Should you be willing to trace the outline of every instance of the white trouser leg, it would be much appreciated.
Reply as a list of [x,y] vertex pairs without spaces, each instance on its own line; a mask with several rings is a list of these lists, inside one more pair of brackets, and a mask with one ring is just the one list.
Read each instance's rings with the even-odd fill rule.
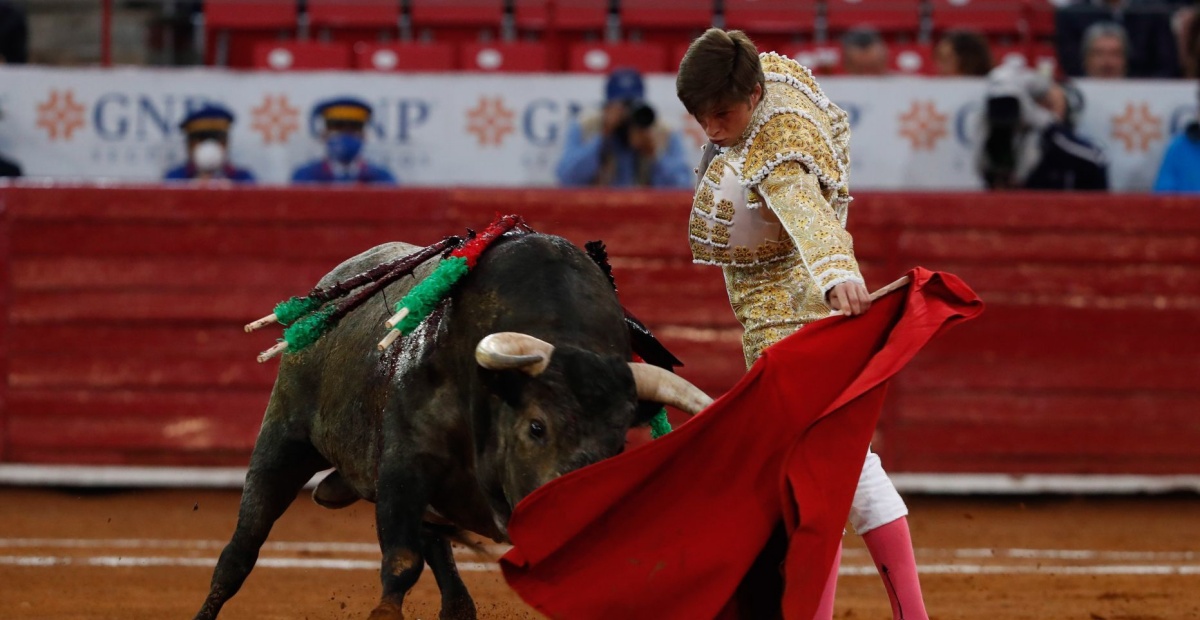
[[850,511],[849,520],[856,533],[860,536],[876,528],[908,515],[907,507],[883,469],[879,457],[868,449]]

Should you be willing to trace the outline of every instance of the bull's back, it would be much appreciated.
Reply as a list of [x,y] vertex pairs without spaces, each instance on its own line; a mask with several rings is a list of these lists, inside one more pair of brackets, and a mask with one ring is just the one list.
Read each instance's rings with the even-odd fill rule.
[[[385,353],[378,352],[376,344],[388,333],[384,323],[392,313],[395,303],[432,271],[438,261],[430,260],[418,267],[412,276],[406,276],[377,292],[345,317],[311,347],[299,353],[285,355],[280,367],[267,415],[283,416],[295,435],[305,435],[325,458],[354,486],[369,498],[373,496],[382,414],[387,398],[391,378]],[[318,287],[330,286],[384,263],[417,252],[421,247],[399,242],[391,242],[372,248],[343,262],[319,280]]]

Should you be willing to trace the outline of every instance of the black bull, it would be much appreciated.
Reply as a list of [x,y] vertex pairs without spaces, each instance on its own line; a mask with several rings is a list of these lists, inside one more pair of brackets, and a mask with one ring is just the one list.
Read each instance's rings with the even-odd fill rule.
[[[213,619],[251,571],[272,526],[313,474],[334,467],[312,495],[319,504],[336,509],[362,498],[376,503],[377,532],[382,552],[382,598],[371,618],[401,618],[401,602],[428,563],[442,592],[442,618],[475,618],[475,607],[456,569],[447,533],[462,527],[502,542],[513,506],[535,488],[562,474],[621,452],[628,428],[645,422],[661,401],[694,412],[709,402],[702,392],[666,370],[629,362],[632,349],[623,311],[606,276],[583,252],[562,238],[534,234],[498,240],[462,280],[438,313],[386,352],[376,350],[392,305],[433,269],[433,263],[392,284],[345,317],[337,327],[308,350],[284,357],[252,455],[234,534],[217,561],[209,594],[196,618]],[[322,287],[419,249],[400,242],[379,246],[341,264],[318,284]]]

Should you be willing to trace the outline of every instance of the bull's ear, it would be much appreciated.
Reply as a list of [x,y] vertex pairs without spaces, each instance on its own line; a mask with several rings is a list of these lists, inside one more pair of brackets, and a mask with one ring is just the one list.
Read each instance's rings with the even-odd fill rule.
[[530,381],[530,377],[520,370],[492,370],[480,366],[479,371],[482,382],[485,388],[489,393],[500,397],[503,401],[512,406],[517,406],[520,402],[520,396]]

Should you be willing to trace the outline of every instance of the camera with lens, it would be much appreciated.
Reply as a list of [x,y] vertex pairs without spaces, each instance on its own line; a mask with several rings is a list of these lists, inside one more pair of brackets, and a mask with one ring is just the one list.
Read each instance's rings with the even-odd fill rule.
[[1054,122],[1052,116],[1039,102],[1051,88],[1053,82],[1047,77],[1018,64],[1003,64],[989,73],[986,98],[982,116],[982,139],[977,152],[977,165],[985,184],[991,188],[1019,187],[1043,156],[1039,144],[1042,131]]
[[615,137],[622,145],[628,145],[631,129],[647,129],[653,126],[656,120],[656,112],[646,101],[639,99],[629,101],[625,104],[626,112],[622,121],[613,132]]

